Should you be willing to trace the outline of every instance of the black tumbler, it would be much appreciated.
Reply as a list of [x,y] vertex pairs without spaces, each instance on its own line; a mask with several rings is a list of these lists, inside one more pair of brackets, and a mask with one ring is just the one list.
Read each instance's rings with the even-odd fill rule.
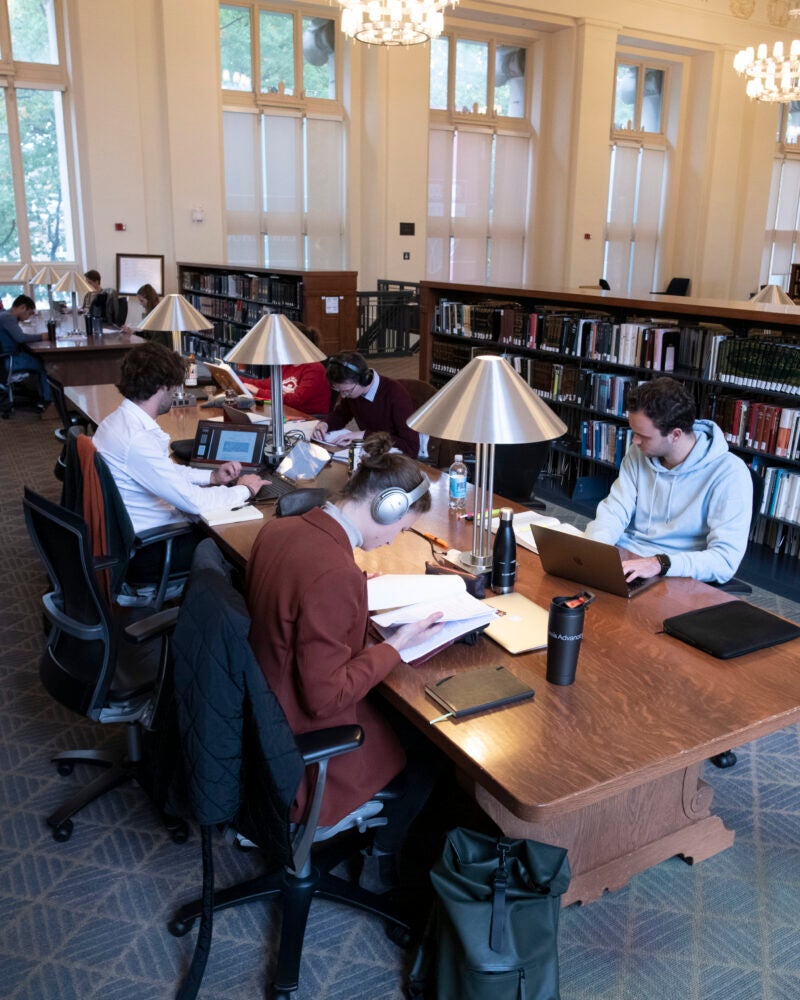
[[594,595],[585,592],[577,595],[556,597],[551,600],[548,624],[548,640],[546,670],[546,678],[548,682],[562,686],[570,685],[574,682],[583,631],[586,606],[594,599]]

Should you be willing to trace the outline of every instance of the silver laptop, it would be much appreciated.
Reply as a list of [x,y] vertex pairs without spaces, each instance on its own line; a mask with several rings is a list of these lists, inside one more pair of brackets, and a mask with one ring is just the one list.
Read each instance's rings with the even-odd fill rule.
[[189,465],[197,468],[214,469],[227,462],[236,461],[241,463],[243,472],[254,472],[262,465],[265,447],[270,431],[265,424],[233,424],[220,421],[202,420],[198,422]]
[[487,598],[485,602],[498,610],[499,616],[492,620],[484,631],[491,638],[513,655],[547,647],[548,620],[549,612],[521,594],[513,592]]
[[639,579],[629,583],[625,578],[619,549],[613,545],[532,523],[531,528],[543,567],[547,573],[577,582],[590,587],[628,598],[636,595],[656,583],[661,582],[663,578],[658,576],[644,580]]

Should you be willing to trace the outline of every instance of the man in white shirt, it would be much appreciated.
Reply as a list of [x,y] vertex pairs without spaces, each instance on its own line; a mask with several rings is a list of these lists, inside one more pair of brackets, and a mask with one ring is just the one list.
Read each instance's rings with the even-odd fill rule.
[[186,515],[196,516],[213,509],[238,507],[255,495],[266,481],[254,474],[240,475],[241,464],[229,461],[212,472],[175,464],[169,456],[169,435],[158,426],[156,418],[170,410],[174,389],[183,383],[185,374],[184,363],[180,355],[155,342],[148,342],[130,350],[122,363],[119,390],[125,398],[118,408],[101,422],[93,438],[94,445],[107,463],[136,532],[187,519]]

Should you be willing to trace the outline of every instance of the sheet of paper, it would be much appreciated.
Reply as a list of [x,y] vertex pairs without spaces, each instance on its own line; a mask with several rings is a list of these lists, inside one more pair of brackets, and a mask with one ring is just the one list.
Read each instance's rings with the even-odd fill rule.
[[327,444],[335,444],[346,436],[352,433],[352,431],[345,429],[339,429],[341,430],[328,431],[325,435],[323,440]]
[[264,514],[257,507],[247,504],[238,509],[233,509],[219,508],[211,510],[201,515],[202,520],[210,526],[214,526],[262,519]]
[[395,574],[384,574],[372,578],[367,582],[368,608],[372,611],[394,608],[436,599],[442,599],[465,592],[465,583],[461,578],[455,575]]
[[425,601],[387,611],[371,617],[375,623],[383,627],[391,627],[421,620],[436,611],[442,612],[444,622],[462,621],[483,618],[487,621],[496,616],[496,611],[475,598],[464,590],[459,594]]

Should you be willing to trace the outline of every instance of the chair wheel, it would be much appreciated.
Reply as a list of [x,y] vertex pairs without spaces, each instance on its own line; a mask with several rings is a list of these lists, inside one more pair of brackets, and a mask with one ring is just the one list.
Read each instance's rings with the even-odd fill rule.
[[168,922],[167,927],[170,933],[176,937],[183,937],[191,930],[194,924],[194,919],[183,920],[178,917],[176,917]]
[[719,769],[726,769],[734,766],[737,762],[737,757],[735,753],[729,750],[717,755],[711,757],[710,762]]
[[64,776],[68,776],[72,774],[74,769],[74,763],[71,761],[59,761],[57,764],[57,770],[59,775]]
[[404,926],[393,923],[386,923],[385,930],[386,935],[394,944],[403,949],[408,949],[412,943],[412,935],[410,929]]
[[73,823],[69,818],[53,830],[53,837],[56,842],[66,842],[71,838],[73,831]]

